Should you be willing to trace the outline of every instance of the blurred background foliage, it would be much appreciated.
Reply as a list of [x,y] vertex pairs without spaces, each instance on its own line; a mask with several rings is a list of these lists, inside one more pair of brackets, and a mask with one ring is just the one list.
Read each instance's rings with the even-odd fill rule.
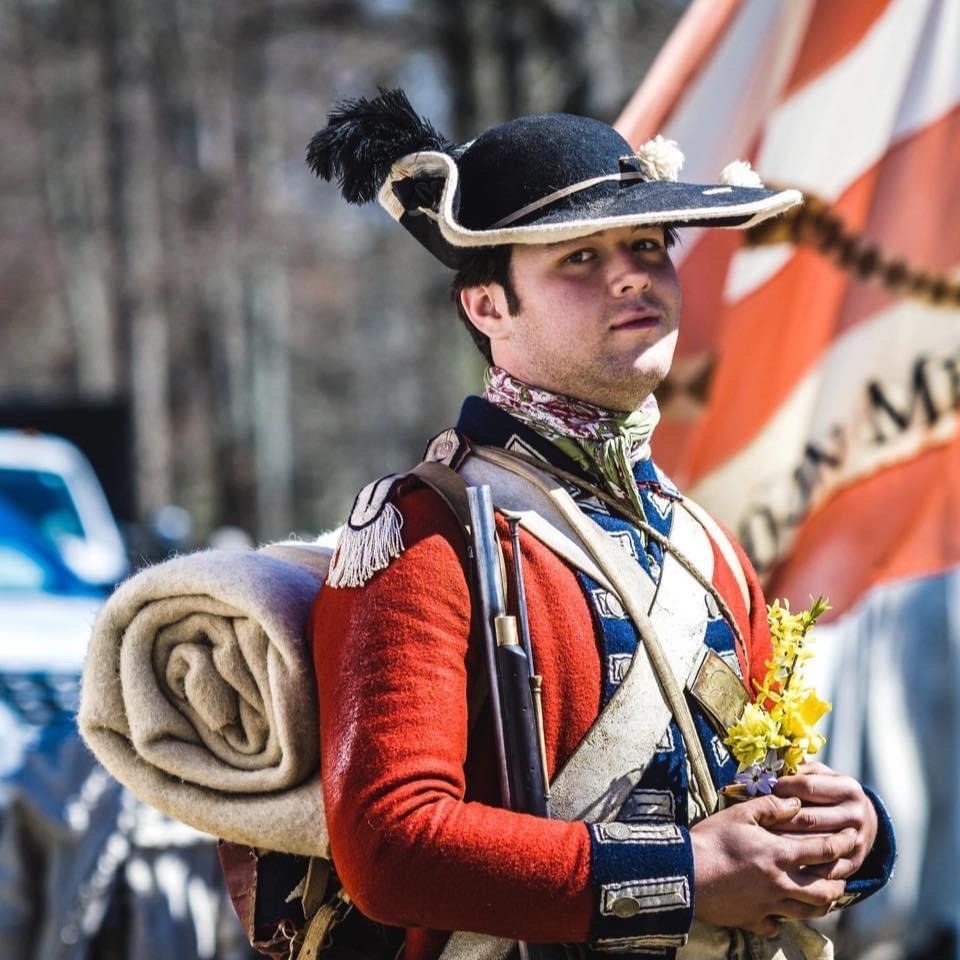
[[404,86],[415,106],[449,136],[464,141],[490,125],[523,112],[562,110],[614,120],[687,3],[683,0],[110,0],[0,0],[0,403],[8,421],[40,418],[46,429],[85,413],[99,439],[101,461],[130,464],[111,491],[120,518],[144,524],[173,503],[190,512],[196,542],[221,525],[236,525],[265,540],[336,525],[363,482],[416,463],[429,436],[454,421],[462,396],[475,388],[481,365],[448,300],[449,275],[378,208],[349,209],[334,187],[314,181],[303,162],[304,147],[337,97],[373,94],[378,86]]

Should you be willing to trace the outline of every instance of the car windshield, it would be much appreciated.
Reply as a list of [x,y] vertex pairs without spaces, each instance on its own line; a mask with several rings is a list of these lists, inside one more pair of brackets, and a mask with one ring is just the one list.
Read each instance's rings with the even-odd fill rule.
[[26,552],[20,544],[0,540],[0,593],[47,592],[58,592],[51,586],[56,577],[50,567],[44,564],[42,558]]
[[26,595],[46,594],[66,596],[105,596],[105,588],[84,581],[77,577],[65,566],[58,553],[24,525],[22,520],[5,508],[0,500],[0,597],[16,594]]
[[81,520],[64,480],[57,474],[41,470],[0,468],[0,498],[14,505],[19,513],[43,536],[54,544],[66,536],[84,537],[85,533]]

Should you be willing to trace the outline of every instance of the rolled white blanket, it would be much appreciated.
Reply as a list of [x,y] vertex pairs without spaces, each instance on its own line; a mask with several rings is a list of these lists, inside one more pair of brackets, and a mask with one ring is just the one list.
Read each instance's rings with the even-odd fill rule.
[[312,661],[305,633],[310,606],[327,573],[332,549],[327,545],[289,542],[249,552],[211,550],[175,558],[141,571],[120,586],[104,606],[96,622],[84,668],[79,721],[80,733],[107,770],[144,802],[204,832],[256,847],[310,855],[329,855],[319,775],[318,716]]

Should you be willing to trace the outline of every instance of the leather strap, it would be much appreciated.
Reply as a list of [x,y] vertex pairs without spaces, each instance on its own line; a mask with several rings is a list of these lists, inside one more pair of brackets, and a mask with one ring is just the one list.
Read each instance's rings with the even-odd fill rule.
[[329,939],[333,930],[347,915],[353,907],[353,903],[344,890],[340,889],[335,896],[318,909],[308,922],[302,943],[296,956],[300,960],[316,960],[319,955],[329,944]]
[[464,532],[467,543],[471,542],[472,535],[469,508],[466,493],[467,485],[457,472],[440,462],[422,461],[410,472],[431,488],[447,505],[458,520]]
[[[440,462],[422,461],[410,472],[428,486],[443,500],[459,522],[469,552],[472,542],[472,527],[466,491],[468,484],[456,471]],[[477,671],[475,677],[468,685],[467,695],[468,703],[468,732],[473,733],[476,722],[489,694],[489,687],[484,671]],[[468,576],[468,581],[472,590],[473,578]],[[503,560],[501,552],[501,565]]]

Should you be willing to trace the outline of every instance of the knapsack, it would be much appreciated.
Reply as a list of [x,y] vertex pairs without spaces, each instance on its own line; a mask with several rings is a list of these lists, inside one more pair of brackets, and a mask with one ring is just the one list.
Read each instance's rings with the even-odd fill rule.
[[339,883],[332,862],[322,857],[309,857],[273,851],[263,851],[221,839],[218,849],[227,889],[244,930],[253,948],[265,956],[282,960],[313,960],[322,953],[324,960],[393,960],[403,942],[404,930],[372,921],[356,910]]
[[[263,850],[221,839],[218,845],[222,871],[234,908],[252,947],[264,955],[279,960],[313,960],[322,953],[325,960],[393,960],[402,945],[405,930],[374,922],[357,910],[339,882],[334,864],[329,859]],[[457,473],[442,463],[423,461],[410,473],[433,490],[454,514],[469,546],[471,537],[465,482]],[[472,724],[486,695],[486,685],[478,680],[468,692],[470,720]]]

